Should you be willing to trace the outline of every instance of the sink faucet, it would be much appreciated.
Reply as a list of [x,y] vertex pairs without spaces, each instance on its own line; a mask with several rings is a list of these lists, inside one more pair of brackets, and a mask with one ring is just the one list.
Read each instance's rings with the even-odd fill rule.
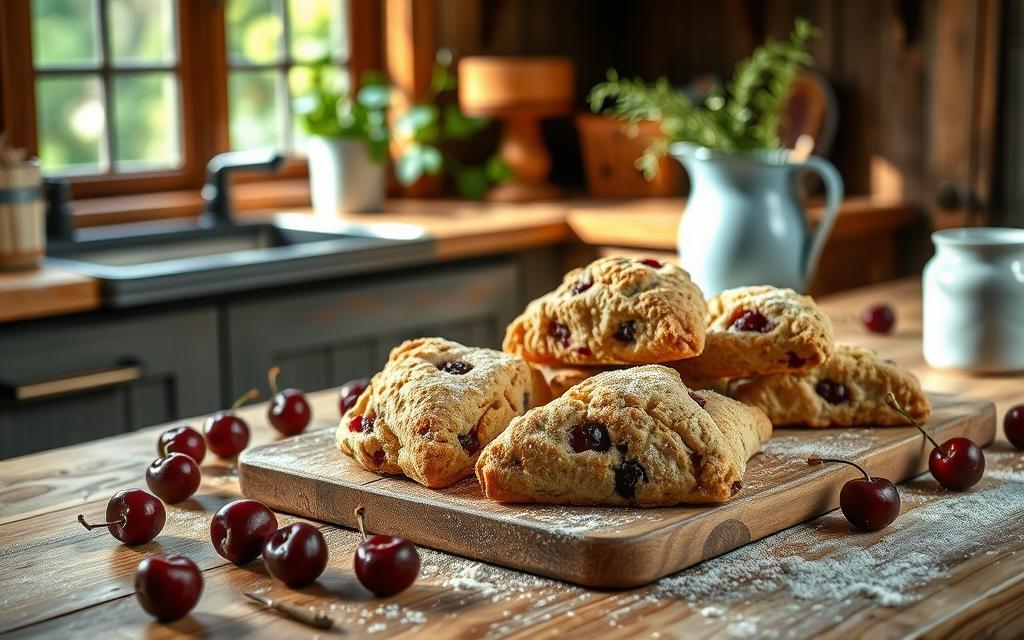
[[202,189],[202,197],[207,204],[199,222],[206,226],[221,226],[233,224],[229,186],[229,174],[235,170],[255,170],[272,172],[277,171],[284,159],[281,153],[274,151],[237,151],[218,154],[211,159],[207,166],[207,180]]

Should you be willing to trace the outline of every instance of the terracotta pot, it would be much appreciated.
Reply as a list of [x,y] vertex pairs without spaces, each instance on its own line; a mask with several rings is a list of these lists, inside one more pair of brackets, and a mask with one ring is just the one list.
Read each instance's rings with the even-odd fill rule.
[[667,156],[661,160],[657,173],[653,180],[647,181],[634,164],[652,139],[660,133],[659,125],[654,122],[637,123],[638,131],[636,137],[630,137],[627,123],[604,115],[581,113],[576,116],[576,123],[580,136],[585,174],[589,194],[600,197],[660,197],[678,195],[683,192],[685,176],[680,165]]

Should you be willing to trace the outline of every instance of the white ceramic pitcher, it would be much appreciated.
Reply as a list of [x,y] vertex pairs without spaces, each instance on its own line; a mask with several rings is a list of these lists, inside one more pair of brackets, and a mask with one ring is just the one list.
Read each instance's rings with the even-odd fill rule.
[[[731,287],[767,284],[804,291],[809,283],[838,212],[843,196],[843,182],[836,168],[824,158],[812,156],[802,163],[790,162],[787,150],[778,150],[737,153],[723,153],[687,143],[676,143],[671,147],[670,154],[682,163],[690,177],[691,190],[678,232],[678,249],[681,264],[709,298]],[[804,170],[816,171],[822,177],[826,190],[826,212],[812,234],[799,199],[797,177]]]

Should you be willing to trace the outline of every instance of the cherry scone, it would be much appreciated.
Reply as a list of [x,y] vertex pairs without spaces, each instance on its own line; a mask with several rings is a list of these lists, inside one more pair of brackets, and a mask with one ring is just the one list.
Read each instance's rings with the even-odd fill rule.
[[699,379],[734,378],[777,373],[806,371],[820,365],[831,355],[833,348],[833,329],[831,321],[818,307],[812,298],[789,289],[766,286],[754,286],[727,290],[710,300],[704,351],[698,357],[671,364],[686,378]]
[[561,397],[514,420],[504,432],[485,448],[476,464],[476,474],[486,497],[499,501],[586,505],[668,506],[683,503],[714,503],[729,500],[740,491],[747,461],[771,435],[772,426],[763,412],[710,391],[690,391],[674,370],[657,364],[600,373],[572,387]]
[[891,391],[910,415],[923,423],[931,414],[931,404],[915,376],[892,361],[884,360],[870,349],[840,343],[830,358],[823,365],[806,372],[769,375],[735,382],[732,391],[734,399],[762,408],[776,426],[795,425],[814,427],[841,427],[863,425],[896,426],[907,425],[906,420],[886,404],[886,394]]
[[704,327],[706,306],[699,288],[691,280],[687,272],[676,265],[648,259],[638,260],[622,257],[606,257],[567,273],[558,288],[531,302],[523,313],[508,326],[503,349],[536,363],[582,365],[644,364],[692,358],[704,349]]
[[549,400],[549,392],[542,376],[521,358],[495,350],[469,347],[440,338],[424,338],[405,342],[393,349],[384,368],[375,375],[353,406],[343,414],[335,439],[338,448],[368,470],[386,474],[403,474],[428,487],[445,487],[472,473],[480,449],[504,430],[513,418]]

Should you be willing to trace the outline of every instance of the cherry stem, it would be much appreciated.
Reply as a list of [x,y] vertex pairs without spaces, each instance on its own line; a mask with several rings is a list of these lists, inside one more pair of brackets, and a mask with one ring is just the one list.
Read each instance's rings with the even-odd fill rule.
[[230,409],[231,411],[235,411],[248,401],[258,398],[260,394],[258,389],[252,388],[236,400],[232,405]]
[[852,466],[859,470],[864,476],[866,480],[870,481],[871,477],[867,473],[861,466],[851,461],[841,459],[825,458],[821,458],[817,456],[812,456],[807,459],[807,464],[812,465],[817,465],[825,463],[840,463]]
[[273,394],[277,394],[279,390],[277,383],[277,379],[280,373],[280,367],[274,365],[268,372],[268,380],[271,391]]
[[83,514],[78,514],[78,521],[88,530],[92,530],[96,528],[118,525],[125,526],[126,524],[126,517],[123,513],[119,520],[110,522],[91,524],[86,521]]
[[365,529],[365,507],[360,505],[353,511],[357,519],[358,525],[359,530],[362,535],[364,541],[368,538]]
[[935,439],[912,417],[904,409],[897,400],[893,392],[889,391],[886,396],[886,402],[890,407],[906,419],[922,433],[933,445],[935,449],[939,451],[942,456],[946,458],[945,453]]
[[169,447],[174,443],[170,442],[165,442],[163,446],[163,457],[168,457],[171,452]]

